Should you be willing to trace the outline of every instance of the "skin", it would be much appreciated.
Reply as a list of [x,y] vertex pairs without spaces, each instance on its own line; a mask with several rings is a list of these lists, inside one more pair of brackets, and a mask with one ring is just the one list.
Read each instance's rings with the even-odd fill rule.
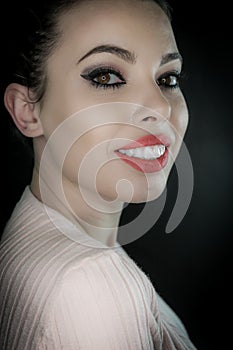
[[[124,202],[142,202],[158,198],[164,189],[171,169],[180,147],[188,122],[188,111],[181,89],[168,89],[155,82],[166,72],[182,70],[180,59],[173,59],[161,65],[162,57],[169,53],[178,52],[177,46],[171,26],[166,16],[156,3],[148,1],[134,1],[130,0],[116,1],[101,1],[101,9],[98,1],[86,1],[81,3],[79,7],[62,16],[59,23],[62,33],[59,45],[47,61],[47,75],[48,79],[46,92],[42,102],[35,104],[29,103],[27,89],[17,84],[11,84],[6,90],[5,103],[17,126],[25,135],[34,138],[35,161],[31,189],[37,198],[63,214],[93,237],[107,245],[112,246],[116,240],[118,224]],[[171,140],[169,159],[165,169],[151,174],[145,174],[134,169],[117,157],[114,151],[134,140],[149,134],[166,134]],[[91,67],[98,67],[103,65],[113,67],[121,72],[126,83],[118,89],[109,89],[97,88],[80,76]],[[126,49],[135,54],[135,63],[130,63],[111,53],[96,53],[81,60],[94,46],[110,44]],[[40,168],[43,151],[46,151],[50,166],[49,171],[42,172]],[[52,133],[60,126],[57,137]],[[122,80],[113,76],[111,79]]]

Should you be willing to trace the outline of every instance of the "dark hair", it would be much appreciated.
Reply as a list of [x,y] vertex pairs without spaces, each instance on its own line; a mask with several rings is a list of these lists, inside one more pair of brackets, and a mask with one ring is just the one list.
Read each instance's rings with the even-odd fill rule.
[[[16,81],[21,84],[28,87],[33,94],[31,97],[32,101],[37,102],[43,99],[46,87],[46,64],[47,60],[58,44],[61,33],[59,31],[58,20],[62,14],[68,12],[84,0],[45,0],[39,2],[39,4],[30,10],[33,24],[35,27],[28,39],[26,43],[26,50],[21,51],[16,69],[15,76]],[[170,8],[165,0],[151,0],[158,4],[170,19]]]

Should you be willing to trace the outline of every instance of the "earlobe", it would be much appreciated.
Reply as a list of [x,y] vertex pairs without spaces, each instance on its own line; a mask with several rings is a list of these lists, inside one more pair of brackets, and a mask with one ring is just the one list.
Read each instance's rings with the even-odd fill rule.
[[28,88],[22,85],[16,83],[12,83],[6,88],[4,96],[4,100],[5,106],[12,118],[17,127],[21,133],[28,137],[37,137],[43,135],[43,129],[35,107],[35,104],[31,102],[29,97]]

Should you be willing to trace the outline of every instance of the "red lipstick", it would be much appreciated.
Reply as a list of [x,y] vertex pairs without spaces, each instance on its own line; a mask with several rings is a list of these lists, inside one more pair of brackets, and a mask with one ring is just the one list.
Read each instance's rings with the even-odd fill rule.
[[159,135],[157,136],[153,135],[149,134],[151,135],[146,135],[138,139],[133,141],[126,145],[120,148],[123,149],[129,149],[141,147],[150,146],[161,144],[166,145],[164,146],[169,147],[171,142],[169,138],[167,136],[163,135]]
[[146,135],[133,141],[126,145],[120,148],[120,150],[128,150],[136,148],[144,147],[148,146],[163,145],[165,146],[165,151],[160,157],[155,159],[150,160],[135,157],[120,153],[119,150],[115,151],[119,158],[120,158],[126,163],[135,169],[141,172],[146,173],[152,173],[157,172],[161,170],[166,166],[168,159],[168,148],[171,143],[170,139],[164,135],[157,135],[159,136],[151,135]]

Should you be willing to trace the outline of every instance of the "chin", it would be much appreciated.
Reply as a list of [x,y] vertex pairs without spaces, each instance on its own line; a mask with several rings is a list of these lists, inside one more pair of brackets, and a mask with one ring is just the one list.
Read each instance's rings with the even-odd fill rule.
[[165,190],[167,182],[167,179],[163,176],[164,177],[156,178],[148,178],[148,182],[143,184],[144,185],[140,184],[140,183],[134,186],[134,190],[132,194],[131,199],[124,198],[124,193],[122,193],[122,201],[129,203],[135,203],[135,204],[139,203],[143,203],[155,200],[159,198]]
[[110,176],[106,176],[98,177],[99,181],[97,184],[97,191],[100,196],[101,197],[109,202],[134,203],[143,203],[147,202],[152,201],[160,197],[166,187],[169,172],[170,168],[165,171],[161,171],[153,174],[149,173],[136,173],[134,172],[132,177],[132,173],[123,173],[115,172]]
[[137,194],[132,198],[131,203],[135,203],[135,204],[139,203],[143,203],[152,201],[157,199],[161,196],[165,189],[165,185],[163,188],[157,190],[152,193],[144,194]]

